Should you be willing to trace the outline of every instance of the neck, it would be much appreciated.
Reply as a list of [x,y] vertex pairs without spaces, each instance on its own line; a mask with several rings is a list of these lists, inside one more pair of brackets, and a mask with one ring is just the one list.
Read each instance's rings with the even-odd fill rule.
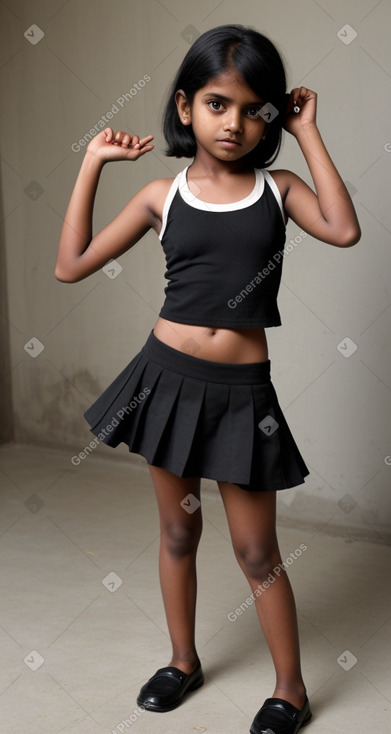
[[189,167],[193,175],[202,176],[208,175],[217,177],[224,176],[235,175],[248,172],[253,171],[253,167],[245,163],[243,159],[239,159],[235,161],[222,161],[212,156],[202,149],[198,149],[194,159]]

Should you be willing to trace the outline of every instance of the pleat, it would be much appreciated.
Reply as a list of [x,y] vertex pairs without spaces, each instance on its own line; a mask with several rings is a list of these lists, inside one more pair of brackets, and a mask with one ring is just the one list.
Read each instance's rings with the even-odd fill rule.
[[266,486],[272,489],[277,488],[283,481],[281,462],[281,424],[280,417],[277,413],[273,402],[269,384],[252,386],[254,417],[254,427],[253,458],[249,483],[253,487],[261,490]]
[[[155,421],[159,426],[158,422],[161,414],[165,415],[165,404],[162,399],[161,404],[155,402],[154,398],[164,371],[161,366],[147,360],[147,358],[143,357],[143,370],[137,377],[137,382],[131,379],[123,392],[122,398],[124,402],[128,404],[134,394],[146,394],[146,397],[131,413],[125,414],[119,433],[121,442],[127,443],[130,451],[143,454],[142,447],[143,439],[145,435],[149,435],[153,441],[156,431]],[[149,415],[155,416],[155,420],[151,426],[150,431],[146,433],[145,425]]]
[[270,490],[293,487],[303,483],[305,477],[309,472],[303,460],[279,405],[273,385],[270,382],[267,386],[259,385],[252,386],[254,413],[255,417],[254,430],[253,458],[251,465],[251,474],[249,482],[237,482],[242,488],[261,491],[266,488]]
[[197,456],[197,470],[199,470],[202,464],[199,459],[199,451],[203,443],[201,436],[199,441],[195,440],[199,417],[203,406],[206,386],[203,381],[184,377],[176,396],[175,407],[170,416],[163,433],[159,447],[160,457],[164,456],[168,466],[176,467],[172,471],[182,476],[191,476],[191,462],[193,456]]
[[234,385],[230,387],[229,416],[229,460],[228,464],[229,468],[229,477],[227,481],[234,483],[240,482],[249,484],[251,476],[251,469],[254,459],[254,442],[255,420],[252,390],[251,385],[244,385],[240,386]]
[[144,355],[140,352],[124,369],[106,389],[94,403],[85,411],[84,416],[90,425],[93,432],[104,429],[108,426],[120,410],[131,401],[136,392],[140,376],[145,368],[146,362]]
[[199,413],[196,431],[193,438],[192,455],[187,458],[186,470],[190,475],[199,476],[199,467],[204,467],[201,476],[212,479],[227,472],[227,460],[229,452],[229,440],[226,415],[229,398],[229,386],[219,383],[207,382],[205,386],[204,399]]
[[279,459],[280,473],[280,482],[284,483],[287,487],[293,487],[303,482],[303,478],[310,473],[301,455],[278,401],[277,395],[274,386],[270,382],[269,389],[270,395],[276,421],[279,423],[279,435],[278,435],[280,447]]
[[159,377],[155,382],[149,400],[148,408],[138,424],[134,436],[134,440],[129,443],[129,448],[145,456],[149,464],[160,466],[174,470],[165,459],[164,434],[170,422],[171,416],[175,413],[178,397],[183,379],[181,375],[173,374],[163,369],[158,365],[151,363],[150,367],[151,375],[155,371],[159,371]]

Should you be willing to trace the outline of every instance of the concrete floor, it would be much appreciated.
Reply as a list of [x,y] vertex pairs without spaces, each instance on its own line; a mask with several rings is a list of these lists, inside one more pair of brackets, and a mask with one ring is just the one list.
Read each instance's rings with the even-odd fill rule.
[[[233,622],[227,616],[248,598],[248,585],[234,559],[222,504],[211,483],[203,483],[204,532],[198,556],[199,593],[197,627],[198,650],[206,678],[205,686],[188,696],[180,708],[165,714],[141,712],[135,701],[141,685],[158,669],[169,662],[170,646],[159,588],[157,562],[159,535],[157,511],[151,482],[142,460],[135,464],[91,454],[76,467],[71,461],[72,452],[27,446],[4,446],[0,450],[1,512],[0,516],[1,594],[0,644],[3,663],[0,668],[0,726],[2,734],[118,734],[128,731],[152,734],[247,734],[253,717],[273,689],[274,671],[253,605]],[[282,526],[278,531],[283,560],[303,544],[308,548],[289,567],[298,609],[304,676],[314,715],[307,734],[355,734],[391,731],[391,672],[390,663],[391,621],[390,546],[327,536],[324,531],[298,530]]]

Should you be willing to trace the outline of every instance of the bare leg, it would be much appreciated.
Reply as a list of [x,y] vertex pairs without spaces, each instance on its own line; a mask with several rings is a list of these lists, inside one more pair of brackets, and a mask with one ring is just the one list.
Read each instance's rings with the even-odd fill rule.
[[[266,580],[268,576],[281,561],[275,527],[276,513],[276,492],[252,492],[244,490],[233,484],[218,483],[226,512],[235,554],[253,592]],[[283,699],[300,709],[304,704],[305,688],[301,673],[298,628],[295,603],[290,583],[285,571],[281,570],[280,576],[275,575],[275,581],[258,596],[254,597],[258,616],[273,659],[276,672],[276,685],[273,696]]]
[[187,674],[194,671],[199,661],[195,645],[195,621],[197,588],[196,565],[196,554],[202,530],[202,519],[201,506],[191,513],[180,504],[190,493],[200,500],[200,480],[195,478],[181,478],[162,468],[149,466],[154,485],[159,509],[161,534],[159,562],[160,581],[168,627],[172,645],[172,658],[169,664],[178,668]]

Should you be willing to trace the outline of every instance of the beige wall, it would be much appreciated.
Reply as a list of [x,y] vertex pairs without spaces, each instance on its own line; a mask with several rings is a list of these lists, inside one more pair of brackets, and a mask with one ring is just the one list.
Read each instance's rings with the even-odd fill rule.
[[[100,271],[81,283],[69,285],[55,281],[54,266],[61,223],[84,152],[71,149],[108,111],[113,110],[113,127],[155,136],[155,151],[136,163],[112,163],[105,168],[98,193],[95,221],[97,229],[114,217],[131,195],[153,178],[175,175],[188,162],[164,157],[160,121],[165,91],[188,47],[190,35],[223,23],[238,22],[254,26],[275,40],[286,60],[290,87],[303,84],[319,92],[318,115],[321,132],[344,179],[350,184],[363,232],[361,243],[351,249],[338,249],[305,237],[285,259],[279,302],[284,326],[268,330],[274,383],[296,439],[312,472],[305,485],[280,496],[281,518],[355,528],[382,540],[391,519],[389,495],[391,468],[384,459],[391,454],[390,241],[390,203],[391,130],[390,123],[391,61],[389,39],[391,3],[374,0],[323,0],[235,1],[114,0],[110,4],[95,0],[65,2],[61,0],[14,1],[1,3],[3,38],[0,47],[0,88],[3,110],[1,145],[3,230],[5,243],[0,256],[8,279],[2,306],[4,396],[12,382],[12,412],[5,403],[2,438],[11,438],[14,421],[16,441],[68,446],[70,457],[92,439],[82,413],[142,346],[162,304],[164,261],[156,234],[150,233],[119,261],[124,270],[113,280]],[[277,166],[291,168],[309,181],[303,158],[294,139],[286,139]],[[35,45],[23,35],[35,23],[45,34]],[[147,74],[152,79],[120,106],[123,96]],[[337,348],[348,336],[358,348],[347,358]],[[296,225],[289,224],[287,242],[300,234]],[[127,447],[120,447],[116,455],[127,458]],[[113,450],[101,445],[97,451],[112,455]],[[45,347],[36,357],[37,343]],[[36,41],[37,29],[28,36]]]

